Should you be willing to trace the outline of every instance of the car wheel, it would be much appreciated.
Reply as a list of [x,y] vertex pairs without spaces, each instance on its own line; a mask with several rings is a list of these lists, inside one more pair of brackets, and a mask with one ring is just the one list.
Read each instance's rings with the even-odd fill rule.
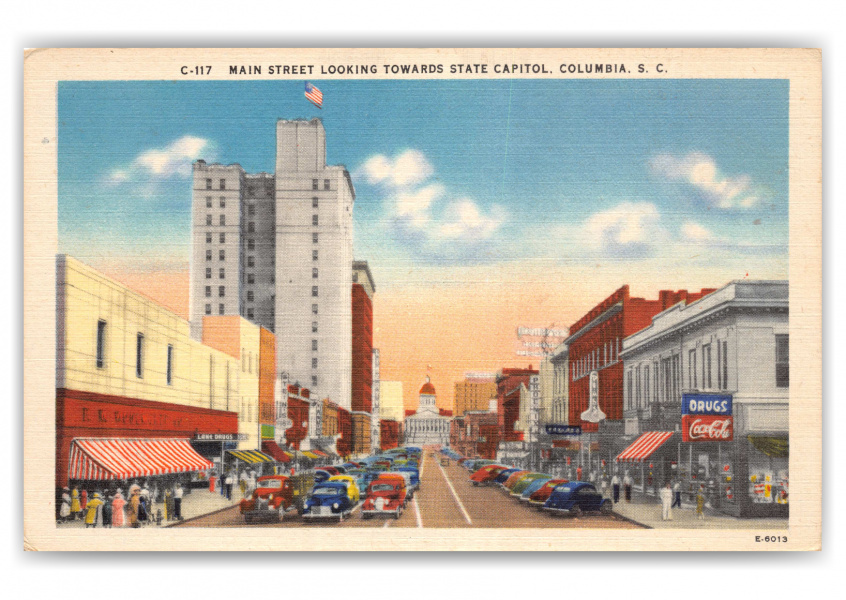
[[600,507],[600,513],[604,515],[610,515],[613,511],[613,507],[611,503],[612,502],[603,502]]
[[373,515],[362,513],[362,519],[365,520],[369,520],[372,516]]
[[577,505],[570,510],[571,514],[574,518],[578,518],[582,516],[583,512],[581,508]]
[[472,485],[474,486],[478,486],[479,484],[479,483],[475,481],[471,481]]

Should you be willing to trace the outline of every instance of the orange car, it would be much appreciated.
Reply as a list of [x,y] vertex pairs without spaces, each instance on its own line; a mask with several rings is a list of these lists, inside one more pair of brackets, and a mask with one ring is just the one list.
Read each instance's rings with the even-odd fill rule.
[[493,464],[491,465],[486,465],[475,472],[469,477],[472,485],[476,486],[494,481],[501,472],[507,469],[507,467],[500,465]]
[[509,492],[514,485],[525,475],[529,474],[531,472],[527,470],[515,471],[504,483],[503,487]]

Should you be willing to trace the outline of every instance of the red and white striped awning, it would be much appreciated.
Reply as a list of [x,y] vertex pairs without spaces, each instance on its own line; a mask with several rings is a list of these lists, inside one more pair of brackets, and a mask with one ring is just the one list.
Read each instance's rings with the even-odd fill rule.
[[632,444],[616,457],[616,462],[639,462],[648,458],[672,436],[674,432],[667,432],[655,431],[653,432],[646,432],[636,439]]
[[188,439],[162,438],[139,439],[123,438],[77,438],[72,441],[69,458],[69,479],[105,480],[120,479],[209,470],[213,467],[212,463],[197,453],[192,447]]

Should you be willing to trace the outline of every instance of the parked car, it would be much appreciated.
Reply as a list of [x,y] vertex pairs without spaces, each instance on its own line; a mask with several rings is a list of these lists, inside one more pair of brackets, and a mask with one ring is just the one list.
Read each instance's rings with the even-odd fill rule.
[[314,483],[314,475],[309,473],[302,473],[291,476],[275,475],[258,477],[256,490],[247,498],[241,500],[239,504],[240,512],[244,517],[246,523],[250,523],[260,520],[271,520],[282,521],[285,511],[294,510],[302,514],[305,500]]
[[549,481],[552,480],[552,476],[544,476],[544,477],[531,480],[522,492],[518,498],[522,501],[528,502],[531,495]]
[[552,493],[555,487],[563,483],[568,483],[567,479],[560,478],[558,479],[552,479],[545,482],[535,491],[530,494],[529,499],[530,504],[534,505],[538,508],[541,509],[546,501]]
[[380,514],[393,515],[395,519],[399,519],[404,509],[407,492],[405,486],[405,479],[389,476],[380,476],[368,486],[365,499],[362,505],[362,518],[366,520]]
[[320,466],[315,468],[318,470],[322,470],[326,471],[332,475],[335,475],[342,474],[340,470],[337,468],[333,466]]
[[348,494],[354,505],[358,503],[360,499],[360,490],[357,485],[355,478],[349,475],[336,475],[327,479],[327,482],[339,481],[348,485]]
[[494,480],[494,483],[501,485],[503,485],[509,478],[514,473],[523,470],[518,468],[510,467],[501,472],[497,476]]
[[502,485],[504,489],[510,492],[511,488],[526,474],[531,473],[527,470],[517,470],[510,475],[503,483]]
[[410,475],[407,473],[389,471],[387,472],[380,473],[378,479],[393,478],[393,480],[402,480],[405,494],[403,501],[403,506],[405,506],[412,500],[414,491],[410,486]]
[[315,485],[304,505],[303,519],[337,518],[339,522],[350,515],[355,505],[351,498],[349,486],[346,482],[338,481],[325,481]]
[[518,480],[510,489],[510,495],[513,497],[517,497],[521,496],[523,492],[529,484],[538,479],[552,479],[551,475],[539,473],[533,473],[533,472],[525,475]]
[[320,483],[326,480],[335,475],[335,474],[323,469],[318,469],[314,471],[315,483]]
[[613,505],[611,500],[603,497],[596,489],[593,484],[585,482],[569,482],[555,487],[552,493],[544,505],[545,510],[569,514],[576,517],[588,511],[609,514],[613,511]]
[[471,484],[475,486],[492,482],[500,473],[508,468],[508,467],[501,465],[494,464],[488,465],[482,467],[471,475],[470,478]]
[[413,491],[420,489],[419,471],[417,468],[409,466],[401,466],[399,467],[395,467],[391,469],[391,472],[409,473],[410,477],[410,485]]

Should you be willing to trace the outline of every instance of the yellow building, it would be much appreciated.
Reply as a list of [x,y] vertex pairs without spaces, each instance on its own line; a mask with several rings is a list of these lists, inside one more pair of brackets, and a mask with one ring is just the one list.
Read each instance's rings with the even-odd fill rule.
[[382,420],[394,420],[401,423],[404,419],[405,415],[405,408],[403,396],[403,386],[401,381],[383,381],[379,382],[380,388],[380,409],[379,418]]
[[489,381],[481,381],[470,378],[461,381],[455,382],[454,403],[454,416],[461,416],[470,411],[488,410],[491,398],[496,398],[497,394],[497,386],[492,375]]

